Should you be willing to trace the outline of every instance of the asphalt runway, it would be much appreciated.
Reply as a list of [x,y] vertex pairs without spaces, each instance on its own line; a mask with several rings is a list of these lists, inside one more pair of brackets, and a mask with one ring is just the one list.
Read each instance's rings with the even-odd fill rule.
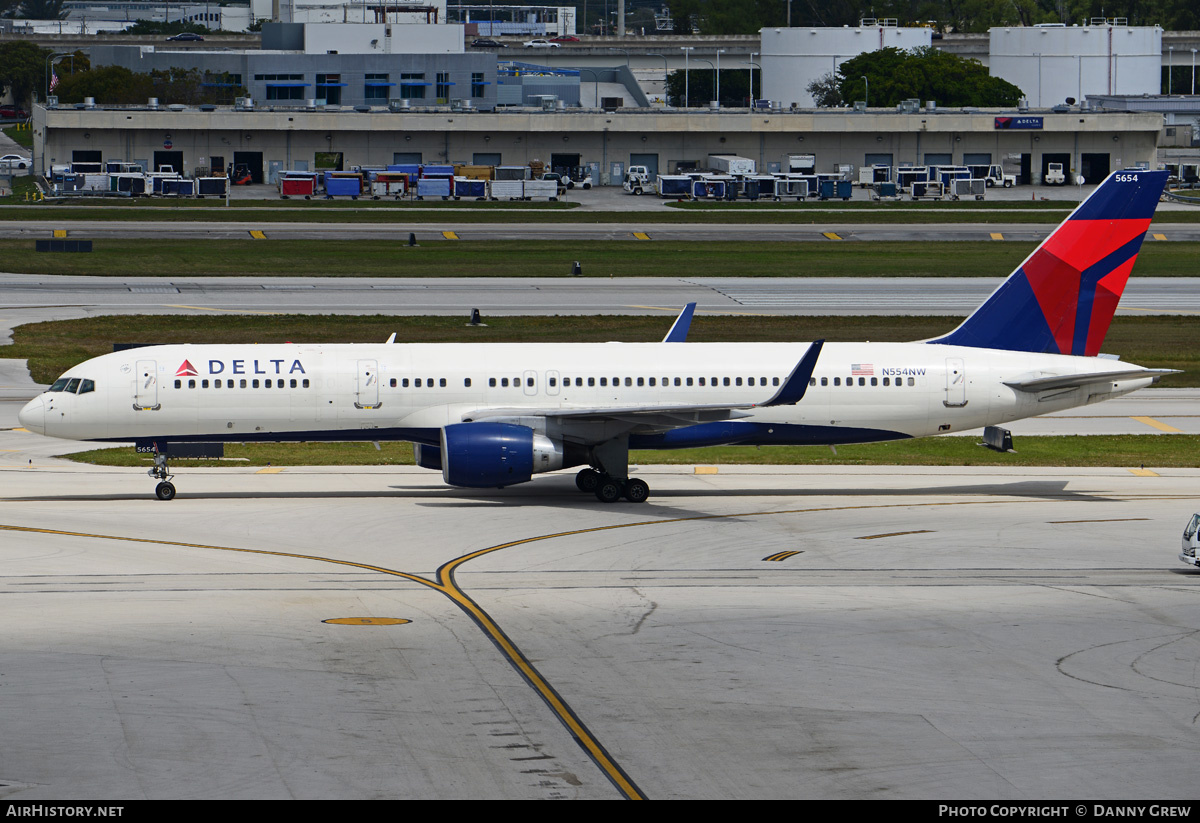
[[[192,221],[18,220],[0,222],[0,239],[51,238],[55,230],[66,230],[68,239],[140,238],[153,239],[250,239],[250,231],[261,231],[267,239],[407,240],[412,232],[420,242],[519,240],[597,240],[702,241],[707,240],[836,242],[845,240],[895,241],[991,240],[996,233],[1007,241],[1038,243],[1054,229],[1052,224],[993,223],[895,224],[842,223],[827,214],[815,214],[812,224],[653,223],[620,222],[598,223],[481,223],[455,219],[452,213],[437,222],[403,222],[403,214],[397,214],[395,223],[260,222],[249,216],[225,221],[205,220],[207,213]],[[1200,241],[1200,224],[1160,222],[1150,226],[1150,243],[1158,233],[1167,241]]]
[[1126,469],[720,468],[720,474],[694,474],[691,467],[635,467],[655,492],[647,505],[604,505],[577,492],[568,472],[502,491],[449,490],[436,473],[408,468],[177,469],[178,499],[160,503],[143,470],[85,467],[49,458],[44,437],[7,430],[0,433],[0,610],[4,700],[0,795],[10,800],[181,798],[993,798],[1193,798],[1200,579],[1176,560],[1181,530],[1197,504],[1198,470],[1166,470],[1140,477]]

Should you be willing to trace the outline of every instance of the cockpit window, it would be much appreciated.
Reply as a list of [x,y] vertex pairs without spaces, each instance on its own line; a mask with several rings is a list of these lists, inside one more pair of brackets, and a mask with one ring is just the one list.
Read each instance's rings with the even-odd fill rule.
[[95,390],[95,384],[93,380],[87,379],[83,379],[80,384],[78,391],[78,394],[82,394],[92,392]]
[[79,387],[80,379],[78,378],[72,378],[68,383],[65,389],[66,392],[71,393],[75,393]]
[[65,389],[68,383],[68,378],[62,377],[55,381],[47,391],[54,392],[60,392]]

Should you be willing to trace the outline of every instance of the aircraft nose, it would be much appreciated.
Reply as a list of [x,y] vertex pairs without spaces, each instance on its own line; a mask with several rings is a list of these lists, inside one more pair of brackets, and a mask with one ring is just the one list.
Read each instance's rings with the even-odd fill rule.
[[45,406],[42,397],[38,396],[25,405],[18,413],[18,419],[23,427],[36,434],[45,434]]

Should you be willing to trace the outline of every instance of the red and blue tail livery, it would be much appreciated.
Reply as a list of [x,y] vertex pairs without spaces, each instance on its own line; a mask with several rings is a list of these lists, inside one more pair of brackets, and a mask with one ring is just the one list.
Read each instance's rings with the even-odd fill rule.
[[1026,352],[1090,356],[1098,354],[1165,185],[1167,171],[1125,170],[1111,173],[1081,205],[1020,265],[989,299],[949,335],[928,342]]

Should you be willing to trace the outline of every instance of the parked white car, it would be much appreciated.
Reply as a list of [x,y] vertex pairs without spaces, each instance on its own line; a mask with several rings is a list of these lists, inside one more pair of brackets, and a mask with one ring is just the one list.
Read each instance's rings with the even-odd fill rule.
[[0,155],[0,168],[5,169],[25,169],[30,167],[32,163],[31,158],[15,154]]
[[544,39],[539,38],[524,42],[523,45],[526,48],[559,48],[561,44]]

